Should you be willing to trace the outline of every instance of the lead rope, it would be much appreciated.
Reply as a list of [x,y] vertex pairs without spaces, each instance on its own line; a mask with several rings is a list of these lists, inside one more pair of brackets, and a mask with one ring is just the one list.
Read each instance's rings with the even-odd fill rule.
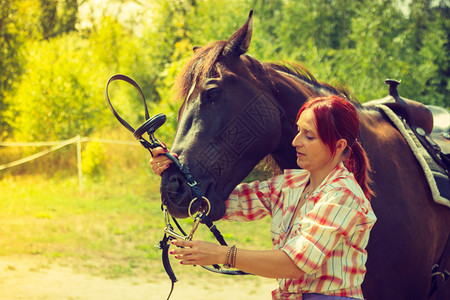
[[169,243],[170,239],[168,235],[164,233],[164,238],[160,241],[159,246],[161,250],[162,248],[162,260],[163,266],[165,270],[171,281],[171,287],[167,300],[169,300],[171,296],[174,289],[175,282],[179,281],[178,280],[170,264],[169,258],[168,256],[168,252],[170,245]]

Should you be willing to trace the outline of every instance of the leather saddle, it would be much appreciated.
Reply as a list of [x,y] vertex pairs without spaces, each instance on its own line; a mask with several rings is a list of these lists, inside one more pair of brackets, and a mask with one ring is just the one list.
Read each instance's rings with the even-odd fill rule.
[[364,103],[364,105],[377,105],[382,104],[388,107],[406,122],[412,130],[418,139],[436,163],[446,171],[448,177],[450,174],[450,141],[448,133],[433,133],[433,128],[434,122],[432,112],[423,104],[419,102],[401,97],[399,95],[397,87],[400,83],[400,81],[389,79],[385,81],[389,86],[389,96],[376,100],[374,100]]

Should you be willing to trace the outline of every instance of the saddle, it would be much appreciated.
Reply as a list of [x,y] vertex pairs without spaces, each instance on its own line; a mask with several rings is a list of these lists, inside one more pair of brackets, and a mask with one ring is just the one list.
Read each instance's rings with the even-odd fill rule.
[[388,107],[397,115],[404,120],[407,125],[412,129],[416,137],[427,151],[437,165],[445,170],[448,179],[450,176],[450,140],[447,134],[437,134],[433,133],[433,114],[425,105],[419,102],[401,97],[399,95],[397,87],[400,83],[400,81],[389,79],[385,81],[389,86],[389,96],[380,99],[367,102],[363,105],[384,105]]

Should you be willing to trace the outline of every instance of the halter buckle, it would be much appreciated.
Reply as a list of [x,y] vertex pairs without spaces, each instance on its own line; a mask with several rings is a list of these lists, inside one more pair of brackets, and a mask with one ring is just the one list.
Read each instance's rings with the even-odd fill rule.
[[193,182],[187,181],[187,184],[191,187],[193,187],[197,185],[198,184],[195,180],[191,181]]

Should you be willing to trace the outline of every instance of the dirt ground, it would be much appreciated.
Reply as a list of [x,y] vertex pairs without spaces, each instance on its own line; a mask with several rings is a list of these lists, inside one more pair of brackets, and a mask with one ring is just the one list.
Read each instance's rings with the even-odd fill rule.
[[[44,263],[33,257],[7,257],[0,257],[0,299],[13,300],[23,299],[32,300],[73,300],[77,299],[90,300],[116,300],[166,299],[170,290],[170,281],[164,273],[153,277],[109,279],[79,272],[72,268],[53,264]],[[247,300],[258,299],[271,299],[271,291],[278,285],[274,279],[266,279],[253,276],[249,277],[228,276],[213,274],[199,278],[184,278],[181,274],[177,274],[179,279],[170,300],[205,299],[243,299]]]

